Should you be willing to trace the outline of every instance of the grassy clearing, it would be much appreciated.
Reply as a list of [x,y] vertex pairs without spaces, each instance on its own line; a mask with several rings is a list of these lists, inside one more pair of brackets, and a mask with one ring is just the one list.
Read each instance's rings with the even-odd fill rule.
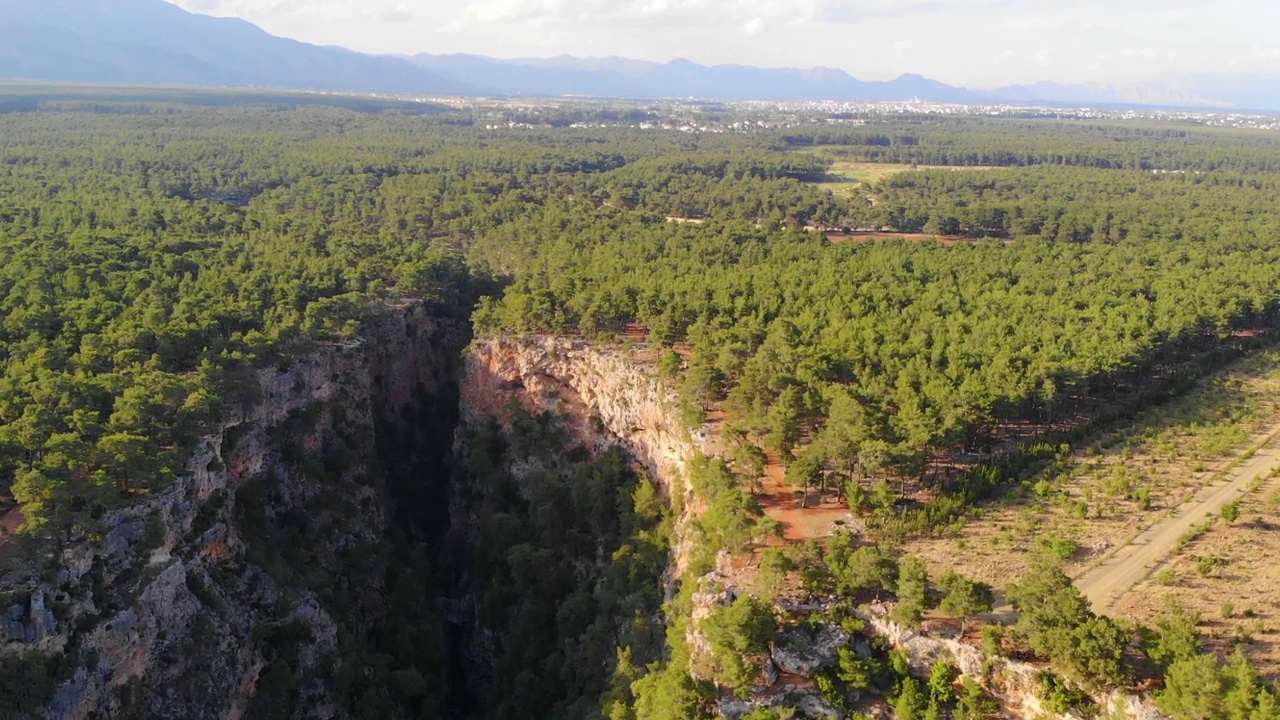
[[857,189],[867,186],[872,186],[901,173],[917,170],[942,169],[954,171],[977,170],[997,170],[1002,168],[988,167],[962,167],[919,165],[867,162],[844,159],[838,156],[831,149],[819,148],[810,153],[832,161],[832,165],[825,180],[817,183],[839,194],[853,194]]
[[1100,436],[1043,475],[1025,479],[1021,491],[988,510],[950,538],[921,540],[909,543],[908,551],[930,559],[936,568],[953,569],[1000,586],[1025,571],[1035,550],[1056,539],[1073,542],[1079,550],[1066,560],[1068,572],[1079,573],[1159,519],[1212,479],[1236,456],[1257,444],[1280,425],[1280,351],[1259,352],[1204,380],[1196,390],[1167,404],[1151,408],[1130,425]]
[[859,189],[875,185],[886,179],[898,174],[921,168],[908,165],[872,163],[842,160],[835,160],[825,178],[817,184],[830,190],[835,194],[849,196],[854,195]]

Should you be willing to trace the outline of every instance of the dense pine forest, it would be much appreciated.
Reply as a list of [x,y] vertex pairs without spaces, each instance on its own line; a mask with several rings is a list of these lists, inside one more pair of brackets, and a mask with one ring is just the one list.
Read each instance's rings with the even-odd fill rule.
[[[1269,342],[1280,316],[1280,136],[1177,126],[874,116],[861,125],[710,134],[569,125],[544,115],[539,127],[488,129],[471,114],[432,108],[213,103],[196,108],[173,99],[67,99],[0,114],[0,497],[26,520],[0,553],[33,552],[99,530],[105,514],[161,489],[182,471],[198,440],[257,399],[254,373],[351,340],[376,307],[422,299],[438,315],[472,322],[478,335],[556,334],[616,347],[642,338],[660,357],[655,370],[674,386],[690,430],[716,416],[732,451],[690,471],[705,506],[690,567],[706,572],[721,550],[743,551],[772,531],[751,494],[767,462],[779,460],[796,486],[836,484],[870,520],[880,546],[837,535],[825,546],[763,555],[775,575],[802,575],[810,593],[862,600],[893,592],[910,608],[941,605],[966,618],[991,607],[990,588],[958,576],[936,579],[888,548],[908,535],[939,532],[1092,429],[1180,391],[1228,358]],[[746,696],[754,676],[740,661],[766,652],[778,622],[762,600],[743,597],[706,622],[716,684],[690,678],[684,638],[693,589],[662,577],[673,534],[671,512],[621,456],[547,455],[562,441],[552,419],[520,416],[512,438],[491,427],[476,431],[458,472],[486,490],[476,498],[484,542],[451,572],[477,601],[495,638],[492,716],[657,720],[713,716],[716,686]],[[1165,678],[1164,709],[1174,718],[1274,719],[1276,696],[1241,655],[1227,666],[1205,654],[1184,616],[1141,632],[1092,613],[1058,568],[1046,565],[1009,588],[1023,652],[1049,663],[1042,682],[1066,707],[1080,701],[1064,683],[1091,689]],[[924,687],[885,646],[847,657],[818,684],[835,704],[854,703],[860,691],[888,696],[901,717],[987,717],[989,701],[975,685],[951,697],[945,667],[936,686]],[[380,655],[402,693],[352,692],[349,711],[363,717],[449,717],[450,695],[418,687],[445,662],[434,656],[408,670],[408,651]],[[925,165],[838,195],[823,186],[832,158]],[[551,469],[518,484],[506,467],[532,458]],[[858,626],[846,607],[832,621]],[[759,709],[750,718],[789,717]]]

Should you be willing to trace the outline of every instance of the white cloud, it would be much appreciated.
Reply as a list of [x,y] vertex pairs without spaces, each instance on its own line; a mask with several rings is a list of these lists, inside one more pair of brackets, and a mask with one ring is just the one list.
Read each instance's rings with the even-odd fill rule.
[[385,11],[381,16],[384,22],[393,23],[404,23],[411,22],[414,17],[414,11],[412,6],[401,4]]
[[[1280,30],[1280,4],[1245,0],[961,0],[169,0],[196,12],[243,17],[274,33],[321,44],[334,44],[374,53],[463,52],[509,57],[558,55],[619,56],[662,61],[682,56],[701,63],[743,63],[776,66],[841,68],[864,80],[887,79],[909,71],[976,88],[1040,80],[1120,83],[1203,72],[1280,73],[1273,36]],[[767,32],[769,44],[749,41]]]
[[222,0],[181,0],[175,3],[187,10],[202,14],[218,14],[222,8]]

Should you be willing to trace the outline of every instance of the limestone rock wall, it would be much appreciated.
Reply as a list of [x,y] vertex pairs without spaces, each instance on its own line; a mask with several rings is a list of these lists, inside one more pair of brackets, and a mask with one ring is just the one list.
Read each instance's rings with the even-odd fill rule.
[[[577,442],[592,450],[618,443],[635,457],[666,496],[687,509],[697,506],[687,479],[687,463],[707,448],[707,440],[701,433],[686,430],[671,390],[625,350],[613,347],[598,347],[577,338],[533,337],[478,339],[467,352],[462,393],[463,422],[479,422],[487,418],[508,421],[512,401],[531,413],[553,412],[563,414]],[[680,530],[689,519],[687,511],[677,522],[674,571],[680,573],[686,560],[679,541]]]
[[[304,507],[332,507],[334,533],[313,540],[312,555],[341,568],[343,554],[356,546],[376,543],[387,522],[387,503],[369,473],[376,413],[393,417],[419,394],[436,392],[454,379],[467,332],[456,323],[437,320],[422,305],[404,304],[377,312],[356,341],[321,346],[291,365],[259,371],[260,401],[233,414],[220,432],[202,439],[184,474],[156,494],[106,517],[100,533],[67,538],[53,556],[32,561],[0,578],[0,598],[15,598],[14,605],[0,609],[0,653],[14,655],[36,650],[60,654],[71,675],[58,688],[47,717],[71,720],[112,717],[246,718],[254,690],[271,659],[271,639],[287,636],[301,649],[290,660],[299,681],[295,691],[309,718],[342,717],[324,682],[337,660],[337,625],[309,582],[256,564],[250,541],[270,540],[272,528],[289,527],[289,513]],[[352,447],[351,457],[341,466],[299,470],[298,451]],[[376,612],[378,587],[367,587],[353,614]],[[242,524],[249,515],[264,525],[249,538]],[[245,485],[257,482],[258,492],[247,499]]]

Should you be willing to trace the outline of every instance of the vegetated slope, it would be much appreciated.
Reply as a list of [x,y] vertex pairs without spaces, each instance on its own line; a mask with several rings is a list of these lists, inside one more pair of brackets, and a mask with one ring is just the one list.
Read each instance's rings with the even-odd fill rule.
[[1019,486],[953,531],[910,539],[903,548],[929,561],[931,567],[952,569],[999,586],[1025,572],[1039,552],[1050,550],[1063,558],[1065,571],[1077,578],[1139,532],[1162,521],[1168,512],[1192,500],[1197,491],[1218,479],[1226,466],[1270,438],[1280,417],[1280,403],[1275,399],[1280,380],[1274,347],[1269,344],[1236,361],[1211,370],[1197,380],[1183,379],[1187,391],[1167,401],[1135,405],[1099,428],[1099,432],[1081,435],[1050,462],[1018,476]]
[[455,93],[467,90],[467,84],[447,80],[407,61],[359,54],[337,48],[325,48],[276,37],[243,20],[194,15],[164,0],[5,0],[0,3],[0,20],[9,36],[0,52],[0,77],[51,80],[223,86],[241,86],[407,93]]

